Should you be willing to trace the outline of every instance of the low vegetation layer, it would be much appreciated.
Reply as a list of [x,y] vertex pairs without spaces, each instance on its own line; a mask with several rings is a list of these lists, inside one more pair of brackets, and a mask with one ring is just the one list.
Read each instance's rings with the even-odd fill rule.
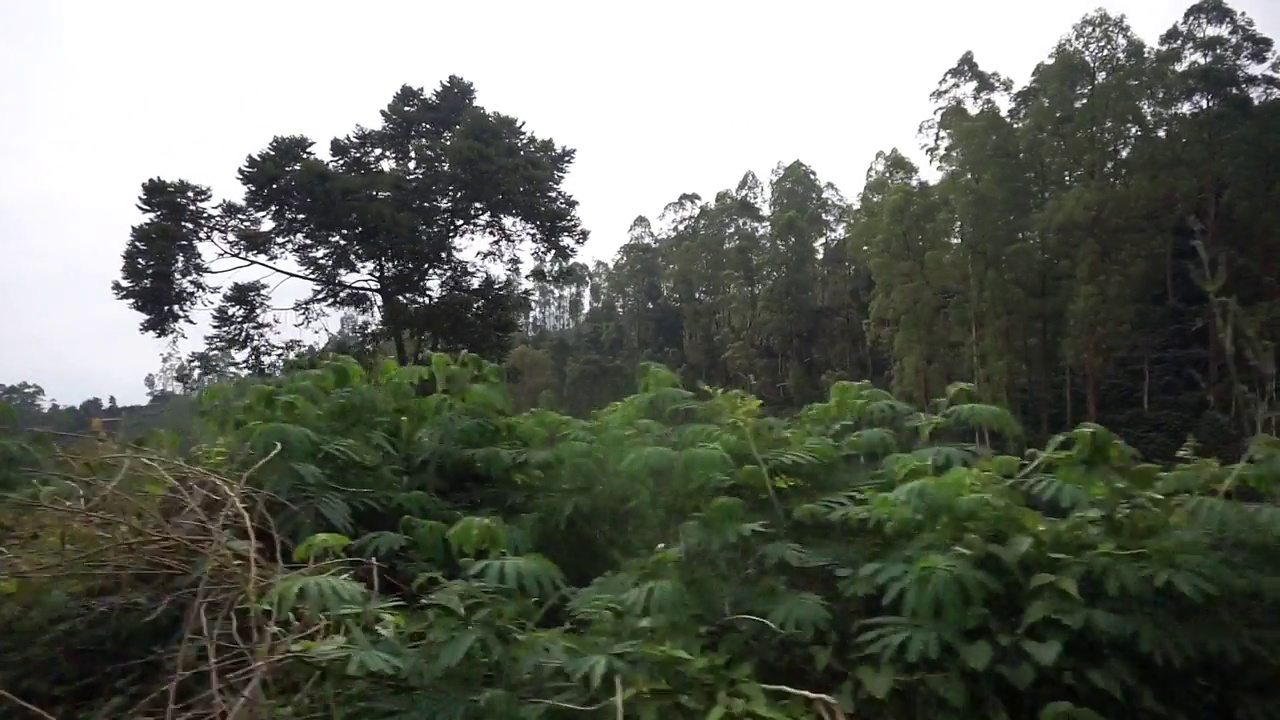
[[1268,500],[1280,475],[1275,439],[1259,437],[1243,463],[1227,466],[1189,456],[1169,468],[1147,464],[1107,429],[1087,424],[1025,452],[1019,426],[1005,410],[972,402],[972,388],[958,385],[924,409],[913,408],[864,383],[836,382],[827,398],[784,420],[762,414],[759,400],[740,392],[685,388],[663,366],[643,366],[637,393],[582,420],[544,410],[513,412],[498,368],[466,354],[411,368],[388,364],[370,373],[341,357],[274,380],[213,386],[201,395],[201,421],[211,441],[182,459],[95,443],[0,467],[21,489],[1,506],[0,688],[11,708],[56,718],[711,718],[1262,718],[1279,716],[1280,514]]

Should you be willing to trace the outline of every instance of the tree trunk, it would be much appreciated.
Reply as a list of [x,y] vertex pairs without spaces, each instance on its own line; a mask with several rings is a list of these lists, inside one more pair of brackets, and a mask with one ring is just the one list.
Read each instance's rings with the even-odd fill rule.
[[410,365],[410,359],[405,339],[403,333],[397,329],[393,329],[392,333],[398,363],[401,367]]
[[380,299],[382,303],[382,320],[384,328],[391,334],[398,364],[403,367],[411,365],[411,359],[403,326],[401,308],[398,298],[388,295],[381,295]]
[[1091,336],[1085,359],[1086,407],[1087,418],[1091,422],[1097,422],[1098,416],[1099,393],[1098,384],[1098,364],[1096,338]]
[[1072,374],[1070,366],[1064,367],[1065,376],[1064,391],[1065,409],[1066,429],[1069,430],[1073,427],[1073,408],[1072,385]]
[[1150,354],[1144,354],[1143,361],[1143,378],[1142,401],[1142,405],[1144,412],[1149,412],[1150,386],[1151,382],[1150,371]]

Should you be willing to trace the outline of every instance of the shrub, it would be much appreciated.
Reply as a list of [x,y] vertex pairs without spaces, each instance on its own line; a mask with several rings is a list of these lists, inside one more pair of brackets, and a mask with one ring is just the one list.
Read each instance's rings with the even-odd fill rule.
[[[920,411],[865,383],[836,382],[828,399],[784,420],[763,415],[758,400],[738,392],[683,389],[674,374],[658,365],[640,368],[639,393],[580,420],[544,410],[513,413],[495,368],[473,357],[437,357],[425,368],[382,367],[371,374],[340,358],[271,382],[213,388],[202,399],[205,420],[220,439],[170,482],[174,488],[209,483],[270,512],[250,522],[215,524],[189,558],[211,558],[235,580],[219,602],[226,617],[252,617],[272,641],[230,681],[214,683],[217,663],[203,656],[204,679],[164,680],[194,697],[243,697],[251,682],[259,717],[474,718],[612,716],[647,718],[1088,718],[1275,717],[1280,571],[1276,552],[1280,510],[1228,499],[1236,488],[1271,497],[1280,466],[1274,438],[1258,438],[1245,461],[1231,466],[1190,458],[1171,468],[1142,463],[1132,449],[1103,427],[1084,425],[1024,454],[1019,425],[1002,409],[970,402],[971,388],[961,385]],[[231,548],[256,526],[280,542],[259,544],[254,574]],[[127,516],[146,482],[110,488],[132,501],[112,507]],[[24,563],[39,553],[19,547]]]

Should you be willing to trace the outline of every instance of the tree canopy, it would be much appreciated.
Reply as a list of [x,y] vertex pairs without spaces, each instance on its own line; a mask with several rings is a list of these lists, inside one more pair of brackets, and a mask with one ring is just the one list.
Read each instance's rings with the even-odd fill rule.
[[[560,187],[575,153],[530,133],[516,118],[481,108],[472,84],[452,76],[431,93],[403,86],[382,112],[380,127],[360,128],[329,143],[327,158],[317,154],[313,140],[299,135],[276,136],[263,151],[248,157],[238,172],[244,191],[242,200],[214,202],[212,189],[189,182],[152,179],[143,184],[139,208],[147,218],[132,230],[114,293],[145,317],[140,329],[160,337],[178,336],[192,320],[192,312],[208,302],[216,275],[256,268],[311,284],[308,293],[292,308],[310,319],[327,310],[374,314],[402,364],[414,362],[429,350],[470,349],[498,351],[519,326],[525,301],[520,270],[525,254],[552,265],[565,265],[585,239],[573,199]],[[270,310],[269,288],[260,280],[232,283],[223,290],[209,341],[212,349],[234,353],[245,370],[261,372],[268,364],[270,329],[260,320]]]
[[[834,380],[867,378],[921,403],[955,381],[971,382],[983,399],[1010,406],[1041,439],[1085,419],[1128,428],[1131,440],[1154,457],[1171,458],[1189,434],[1220,452],[1237,453],[1261,422],[1273,422],[1275,344],[1280,338],[1279,236],[1280,72],[1274,45],[1249,18],[1218,0],[1197,2],[1153,44],[1137,36],[1125,18],[1099,9],[1076,23],[1020,88],[967,52],[944,73],[931,97],[935,112],[920,126],[923,154],[890,148],[872,160],[863,189],[847,200],[803,163],[780,164],[768,181],[748,172],[737,185],[710,198],[684,193],[654,222],[642,217],[613,261],[592,266],[586,286],[569,290],[589,298],[567,331],[531,325],[530,345],[556,360],[558,407],[577,413],[635,390],[631,368],[642,359],[670,364],[688,381],[749,390],[783,412],[818,399]],[[569,304],[544,292],[535,299],[535,316]]]
[[[633,368],[642,360],[669,364],[687,381],[748,390],[782,413],[818,399],[836,379],[866,378],[920,403],[956,380],[973,383],[982,399],[1009,406],[1042,440],[1084,419],[1129,427],[1134,444],[1153,457],[1170,458],[1190,435],[1215,452],[1237,455],[1261,424],[1274,424],[1275,345],[1280,336],[1276,146],[1280,131],[1280,70],[1273,41],[1223,0],[1200,0],[1151,43],[1137,36],[1125,18],[1100,9],[1076,22],[1020,87],[969,52],[943,73],[930,97],[935,110],[920,124],[921,152],[892,147],[874,157],[861,190],[847,197],[801,161],[780,164],[767,179],[749,171],[731,188],[708,197],[682,192],[657,218],[639,217],[612,261],[576,261],[573,252],[584,236],[560,183],[573,153],[524,133],[517,121],[476,108],[471,86],[451,78],[429,97],[406,87],[383,114],[383,126],[333,141],[328,161],[315,157],[306,138],[279,137],[242,167],[243,202],[213,204],[209,190],[187,182],[148,181],[140,204],[149,219],[134,230],[116,293],[144,314],[143,330],[167,337],[179,332],[228,266],[270,267],[313,282],[297,310],[348,313],[345,329],[327,347],[372,359],[383,342],[402,364],[418,362],[425,351],[466,349],[497,361],[521,343],[511,373],[538,380],[522,397],[578,415],[635,391]],[[250,281],[225,287],[206,347],[184,360],[184,377],[214,378],[277,367],[304,348],[276,341],[268,286]],[[531,273],[519,278],[516,247],[527,247]]]

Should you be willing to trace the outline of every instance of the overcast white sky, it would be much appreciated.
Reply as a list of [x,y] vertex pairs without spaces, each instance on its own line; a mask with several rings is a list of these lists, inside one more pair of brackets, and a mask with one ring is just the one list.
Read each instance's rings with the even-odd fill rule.
[[[972,48],[981,64],[1022,81],[1074,21],[1100,4],[1099,0],[898,0],[894,2],[798,1],[760,4],[709,0],[610,3],[560,0],[467,2],[431,0],[368,2],[288,1],[0,0],[0,382],[33,381],[64,403],[113,394],[123,403],[144,400],[142,377],[156,368],[163,343],[138,334],[139,317],[110,295],[142,180],[156,175],[212,185],[216,194],[238,195],[233,173],[247,154],[260,150],[276,134],[302,133],[324,142],[362,122],[370,125],[401,83],[431,87],[452,73],[476,83],[482,105],[525,119],[532,130],[579,150],[568,185],[592,234],[588,256],[611,257],[636,214],[655,214],[682,192],[712,193],[735,183],[747,168],[766,175],[778,161],[804,160],[852,197],[876,151],[896,146],[915,152],[917,123],[929,114],[928,93],[962,53]],[[1150,41],[1175,21],[1191,0],[1108,0],[1101,5],[1122,14]],[[1235,0],[1272,37],[1280,36],[1280,1]]]

